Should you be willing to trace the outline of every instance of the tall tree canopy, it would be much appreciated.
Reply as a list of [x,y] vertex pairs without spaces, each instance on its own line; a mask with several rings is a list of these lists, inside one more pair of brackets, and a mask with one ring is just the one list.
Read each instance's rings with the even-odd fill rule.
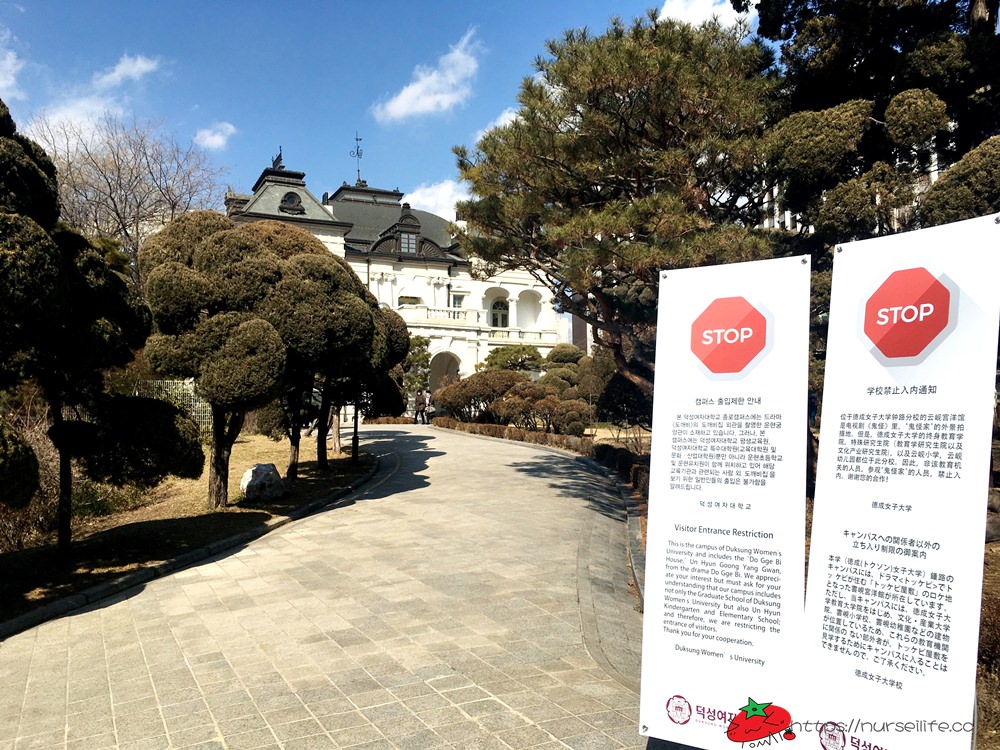
[[[228,503],[228,473],[231,451],[248,410],[265,405],[279,394],[285,382],[287,352],[292,351],[293,369],[323,346],[327,318],[299,314],[306,310],[316,313],[308,276],[328,253],[319,241],[307,232],[275,221],[238,226],[221,214],[206,211],[183,214],[147,240],[140,250],[139,262],[156,330],[147,343],[146,356],[154,373],[195,380],[197,392],[212,405],[212,440],[209,483],[209,504],[217,508]],[[335,264],[317,273],[338,273]]]
[[[598,342],[613,353],[618,373],[648,396],[655,371],[653,348],[658,272],[678,267],[738,261],[799,252],[811,253],[814,262],[813,349],[823,351],[833,244],[1000,210],[997,135],[1000,131],[1000,40],[996,33],[998,0],[883,2],[876,0],[758,0],[761,36],[780,45],[779,63],[761,40],[747,40],[742,27],[692,26],[650,15],[627,26],[616,19],[600,37],[576,30],[549,44],[534,76],[522,82],[515,121],[487,132],[474,148],[456,147],[460,175],[470,184],[472,197],[458,208],[469,226],[462,240],[472,253],[486,261],[486,269],[523,266],[554,290],[557,305],[592,324]],[[821,383],[821,366],[812,370],[811,388]],[[741,11],[755,3],[732,0]]]
[[[759,0],[760,35],[780,44],[784,119],[769,135],[769,178],[777,188],[775,205],[795,213],[802,228],[815,228],[815,234],[801,237],[817,251],[837,242],[892,233],[936,220],[937,213],[921,217],[919,207],[927,190],[938,191],[936,176],[1000,131],[1000,39],[997,35],[997,0],[916,0],[912,2],[880,2],[876,0]],[[741,11],[753,3],[733,0]]]
[[[151,406],[142,400],[112,398],[105,392],[104,371],[130,361],[149,333],[150,313],[124,277],[114,271],[87,238],[58,221],[56,170],[40,147],[17,132],[6,106],[0,101],[0,290],[0,388],[31,379],[39,386],[49,406],[50,435],[59,453],[58,531],[60,548],[65,552],[71,541],[72,459],[80,459],[86,472],[107,482],[153,485],[169,473],[199,476],[203,460],[195,431],[174,409]],[[1,461],[17,459],[23,469],[30,470],[31,462],[9,437]],[[147,432],[133,435],[126,428],[129,419],[143,422]]]
[[404,376],[404,389],[406,394],[412,394],[418,390],[428,387],[429,381],[431,356],[429,351],[430,339],[416,334],[409,336],[409,346],[407,356],[402,365]]
[[524,267],[554,290],[558,308],[577,314],[594,327],[598,341],[613,351],[619,371],[644,391],[651,392],[654,372],[655,314],[659,272],[670,268],[768,257],[771,244],[751,229],[758,223],[763,196],[761,136],[767,122],[775,80],[767,74],[773,57],[763,45],[747,40],[745,30],[709,23],[696,27],[650,15],[628,26],[616,19],[600,37],[576,30],[547,45],[547,56],[536,60],[537,75],[524,79],[519,94],[520,109],[513,123],[487,132],[474,149],[455,148],[461,177],[469,183],[472,197],[458,207],[468,226],[462,243],[491,268]]
[[476,370],[495,370],[499,369],[521,371],[537,371],[542,369],[543,359],[537,347],[533,345],[521,344],[513,344],[495,348],[476,366]]
[[225,506],[228,499],[228,468],[232,446],[242,427],[246,412],[278,399],[284,412],[283,426],[292,441],[288,473],[296,474],[301,404],[311,397],[317,380],[343,379],[357,392],[404,359],[409,345],[405,326],[392,311],[382,311],[345,261],[333,255],[311,234],[284,222],[267,221],[238,225],[218,213],[203,211],[182,215],[144,243],[138,259],[157,332],[147,342],[146,355],[152,369],[160,374],[195,379],[196,391],[212,405],[213,432],[208,496],[212,507]]
[[[359,280],[346,261],[328,252],[320,241],[311,236],[306,240],[304,236],[298,254],[282,267],[282,277],[259,307],[260,314],[275,327],[285,344],[287,357],[280,400],[283,432],[290,439],[290,458],[286,477],[296,478],[302,424],[306,421],[304,407],[312,403],[317,380],[334,373],[341,374],[365,362],[375,339],[375,315]],[[259,230],[287,226],[269,222],[251,225]]]
[[733,5],[742,11],[755,4],[760,16],[759,35],[779,43],[791,111],[820,111],[856,98],[872,101],[874,117],[881,122],[893,99],[902,92],[922,89],[931,91],[945,103],[954,127],[937,145],[954,148],[960,155],[997,131],[1000,114],[1000,60],[996,37],[998,0],[917,0],[910,2],[878,2],[874,0],[761,0],[756,3],[734,0]]

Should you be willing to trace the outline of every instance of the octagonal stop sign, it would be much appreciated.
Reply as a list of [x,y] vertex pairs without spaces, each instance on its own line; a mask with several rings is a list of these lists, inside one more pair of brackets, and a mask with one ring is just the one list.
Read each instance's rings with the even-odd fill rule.
[[883,356],[891,359],[919,356],[949,325],[951,295],[948,288],[923,267],[894,271],[870,297],[865,306],[864,321],[864,332]]
[[691,332],[691,350],[713,374],[740,373],[765,347],[767,336],[767,326],[765,316],[742,297],[728,297],[714,300],[693,322]]

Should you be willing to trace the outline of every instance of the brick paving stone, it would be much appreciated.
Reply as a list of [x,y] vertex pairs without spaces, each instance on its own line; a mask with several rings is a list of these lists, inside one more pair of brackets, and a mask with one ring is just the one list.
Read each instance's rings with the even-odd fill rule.
[[615,486],[583,461],[531,446],[482,439],[443,430],[405,426],[364,428],[365,448],[380,457],[380,469],[348,504],[293,522],[257,540],[6,639],[0,649],[0,750],[90,748],[149,750],[155,748],[418,750],[522,750],[646,748],[636,728],[641,624],[626,565],[626,518]]

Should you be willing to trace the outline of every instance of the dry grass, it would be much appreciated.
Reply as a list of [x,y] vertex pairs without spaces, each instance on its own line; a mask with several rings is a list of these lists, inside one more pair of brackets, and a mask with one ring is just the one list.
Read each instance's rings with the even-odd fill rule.
[[331,472],[317,472],[315,461],[315,442],[303,440],[298,480],[286,484],[287,496],[275,501],[251,503],[239,502],[239,485],[243,472],[255,463],[274,463],[284,476],[288,458],[288,441],[277,443],[255,435],[239,437],[233,451],[229,475],[230,507],[213,511],[207,505],[208,470],[197,480],[169,480],[148,495],[147,503],[138,508],[109,516],[76,521],[71,560],[60,560],[52,537],[25,551],[0,554],[0,620],[9,619],[51,601],[143,567],[156,564],[217,541],[246,532],[262,529],[270,519],[286,517],[295,510],[348,486],[370,467],[370,459],[363,455],[360,464],[352,464],[348,455],[331,456]]
[[977,738],[977,750],[1000,750],[1000,543],[994,543],[986,546],[984,560],[983,603],[980,644],[980,666],[977,676],[977,691],[979,714],[979,730]]

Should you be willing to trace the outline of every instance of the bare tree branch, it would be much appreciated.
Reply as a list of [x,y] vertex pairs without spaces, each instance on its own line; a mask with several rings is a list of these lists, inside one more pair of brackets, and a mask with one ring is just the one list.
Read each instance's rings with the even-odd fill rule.
[[63,220],[88,235],[116,240],[129,261],[133,276],[138,282],[137,251],[144,240],[174,218],[188,211],[212,207],[220,202],[222,170],[211,165],[205,152],[192,144],[183,145],[157,123],[125,118],[107,111],[96,122],[85,124],[38,117],[30,126],[31,135],[50,155],[58,170],[61,216]]

